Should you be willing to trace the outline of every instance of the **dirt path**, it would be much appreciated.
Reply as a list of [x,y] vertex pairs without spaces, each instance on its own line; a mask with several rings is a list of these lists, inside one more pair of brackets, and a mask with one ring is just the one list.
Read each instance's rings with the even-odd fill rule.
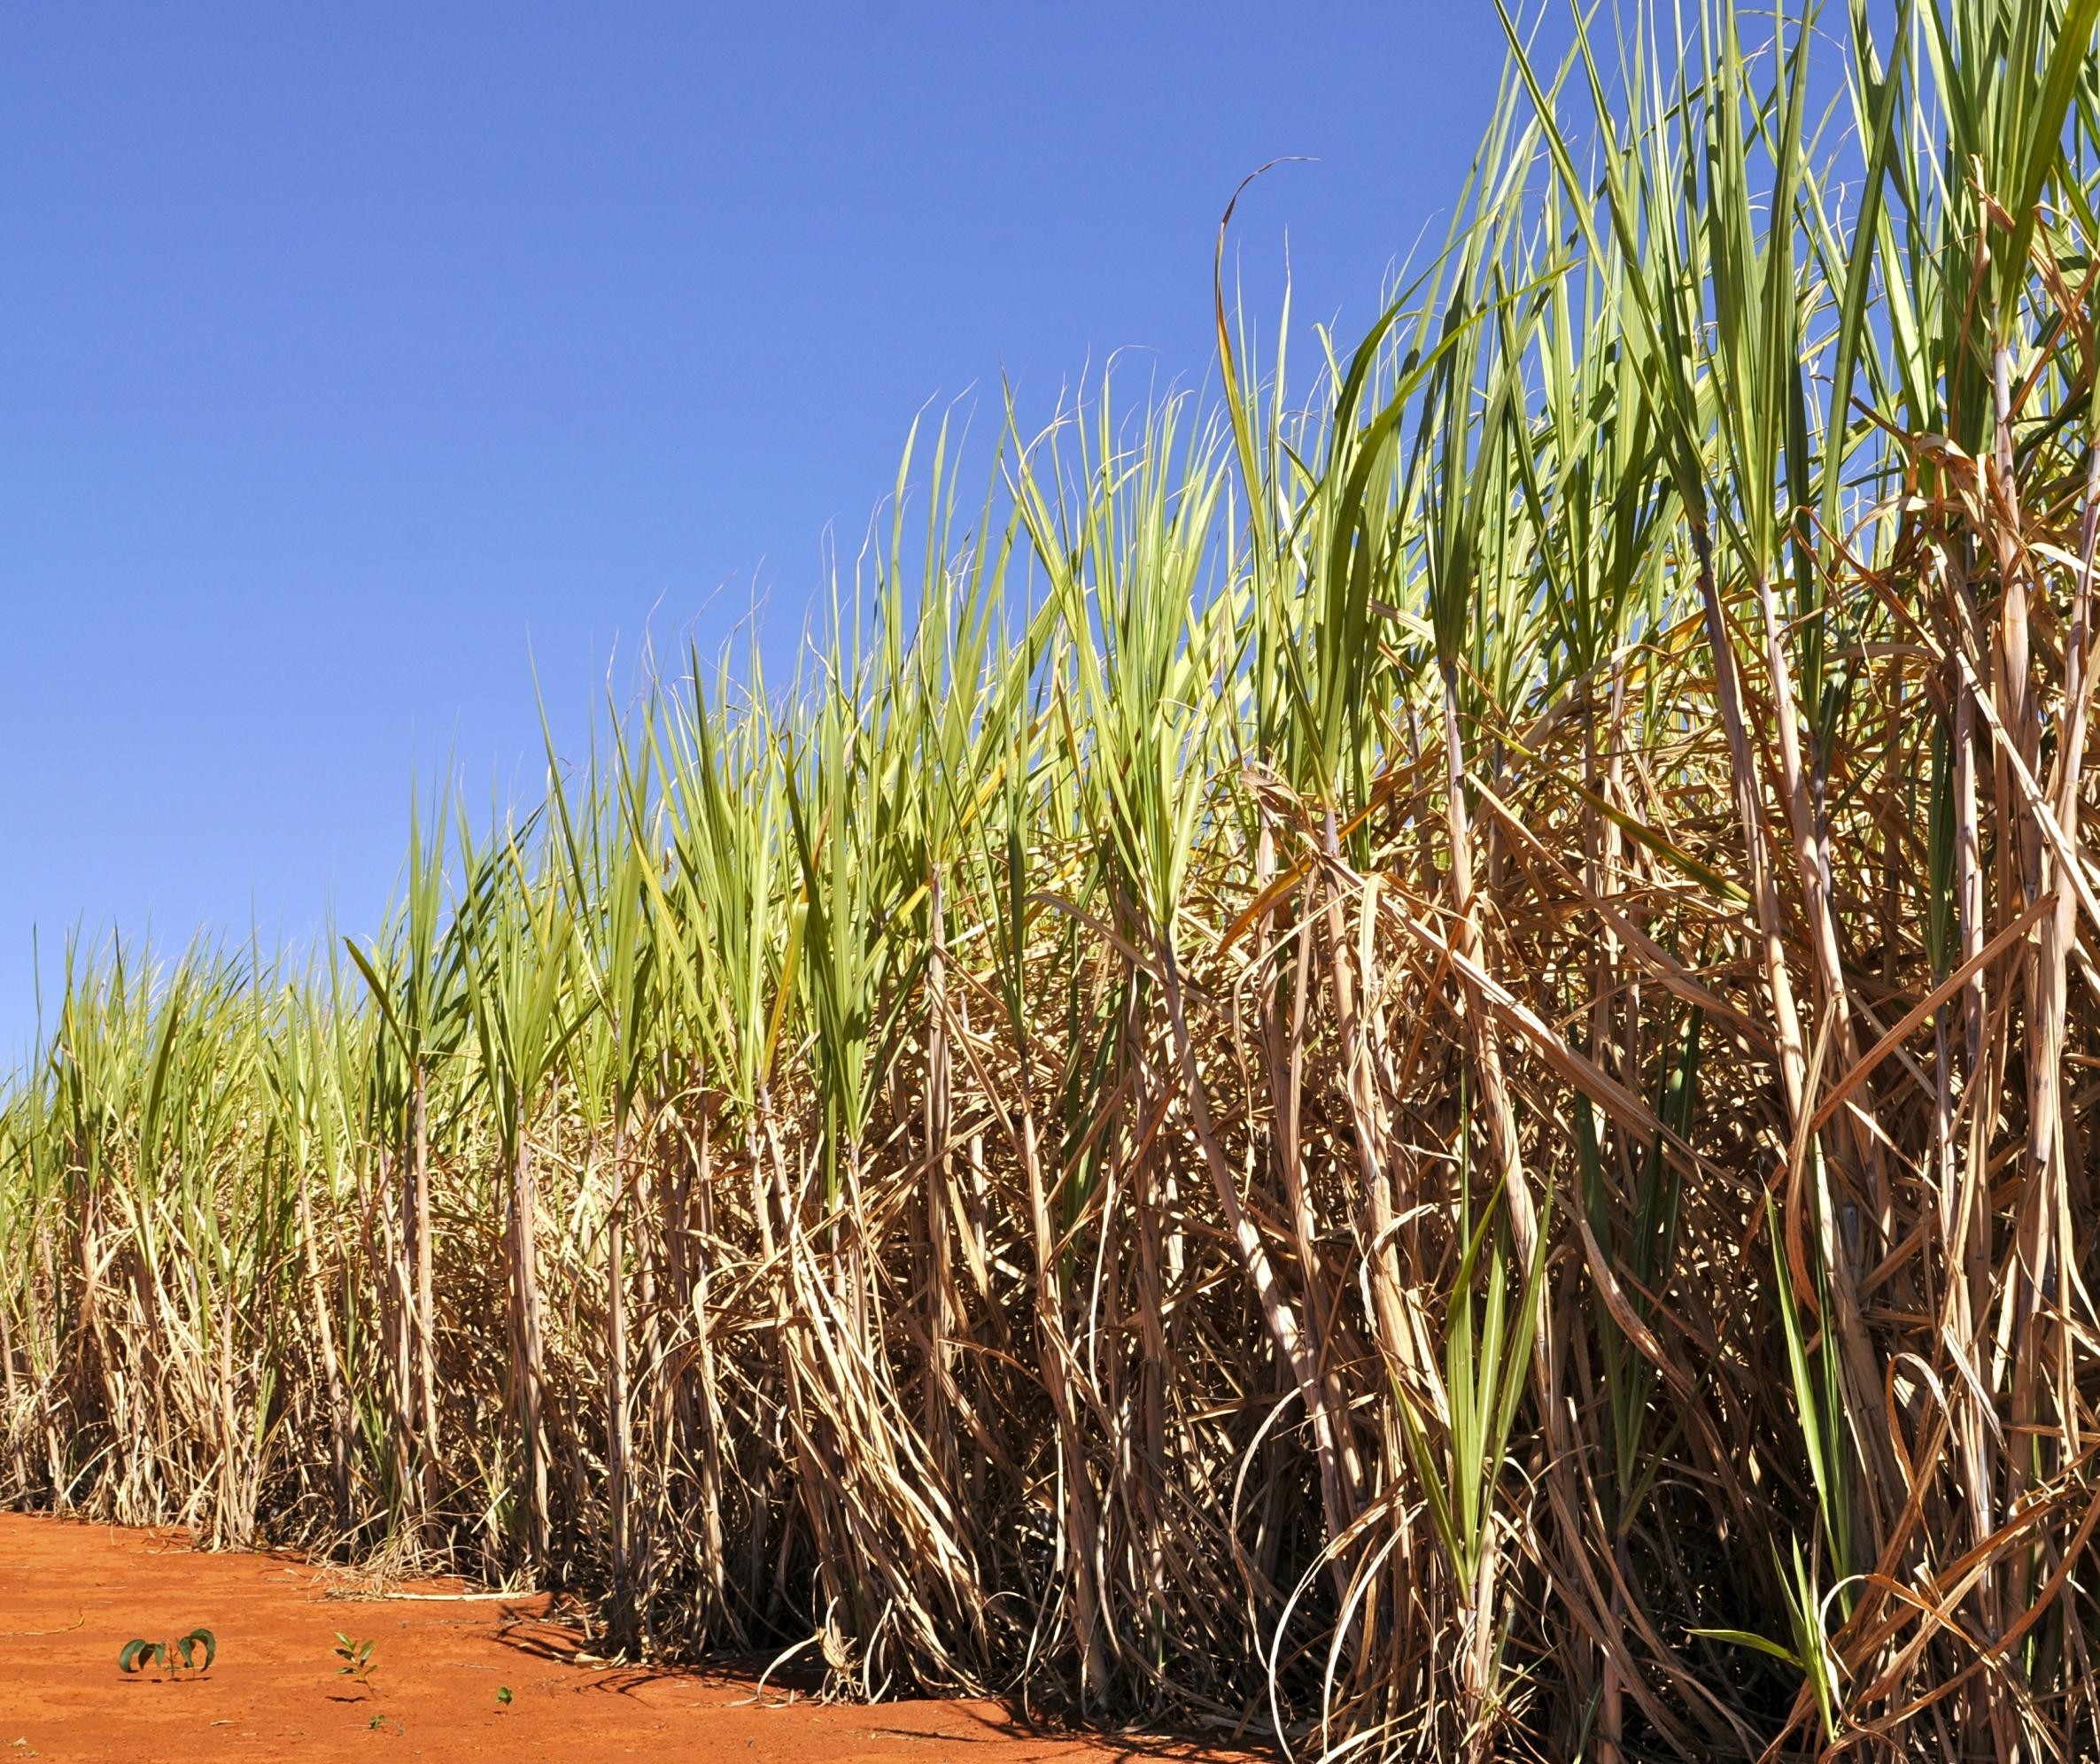
[[[989,1703],[903,1702],[873,1707],[788,1703],[771,1688],[759,1707],[749,1683],[716,1676],[648,1674],[572,1663],[573,1634],[545,1622],[545,1599],[454,1601],[345,1598],[344,1578],[284,1557],[198,1554],[177,1535],[128,1531],[34,1516],[0,1514],[0,1764],[20,1759],[157,1760],[252,1759],[609,1760],[653,1756],[839,1764],[875,1759],[1003,1764],[1203,1756],[1176,1745],[1032,1734]],[[207,1676],[173,1683],[120,1675],[117,1656],[130,1637],[176,1636],[201,1624],[216,1633],[220,1657]],[[373,1643],[376,1671],[363,1691],[337,1675],[337,1631]]]

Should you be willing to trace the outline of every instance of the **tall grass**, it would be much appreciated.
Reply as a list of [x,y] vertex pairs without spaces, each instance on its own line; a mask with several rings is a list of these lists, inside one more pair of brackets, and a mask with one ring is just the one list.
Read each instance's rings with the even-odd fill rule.
[[1008,421],[980,500],[945,429],[908,453],[895,507],[790,688],[695,657],[601,720],[594,754],[517,823],[424,811],[386,930],[302,968],[201,949],[162,967],[115,946],[69,967],[58,1022],[0,1113],[0,1492],[16,1503],[453,1566],[583,1592],[618,1648],[807,1654],[843,1690],[989,1690],[1046,1709],[1277,1735],[1298,1755],[2066,1758],[2100,1752],[2093,1104],[2100,1099],[2100,877],[2081,850],[2100,494],[2096,432],[2096,0],[1915,0],[1779,21],[1689,0],[1541,63],[1520,45],[1446,244],[1352,352],[1328,338],[1303,394],[1218,290],[1220,392],[1123,407],[1111,383],[1042,435]]

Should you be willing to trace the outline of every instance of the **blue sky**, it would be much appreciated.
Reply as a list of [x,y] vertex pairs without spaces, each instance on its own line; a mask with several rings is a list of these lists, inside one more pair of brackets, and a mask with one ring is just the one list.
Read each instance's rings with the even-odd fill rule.
[[15,9],[0,84],[0,744],[10,788],[0,852],[0,1064],[32,1025],[32,926],[50,964],[69,928],[310,940],[330,911],[352,932],[375,924],[396,879],[411,782],[456,759],[475,795],[531,794],[539,737],[535,673],[560,738],[579,740],[610,663],[620,679],[643,631],[715,646],[762,593],[770,649],[794,644],[831,528],[850,549],[886,491],[915,410],[1009,376],[1032,414],[1113,349],[1163,379],[1198,383],[1212,365],[1207,282],[1218,213],[1243,174],[1277,155],[1318,156],[1270,174],[1242,205],[1236,242],[1252,304],[1272,312],[1289,251],[1299,321],[1368,322],[1386,275],[1453,198],[1497,84],[1502,40],[1487,0],[1354,4],[657,5],[205,4],[159,8],[79,4]]

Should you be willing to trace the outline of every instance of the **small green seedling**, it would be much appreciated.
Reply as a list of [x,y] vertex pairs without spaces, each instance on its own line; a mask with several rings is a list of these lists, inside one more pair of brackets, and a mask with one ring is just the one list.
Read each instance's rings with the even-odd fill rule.
[[368,1688],[378,1665],[374,1656],[376,1644],[371,1640],[356,1641],[338,1631],[334,1654],[342,1662],[337,1668],[337,1675],[349,1677],[361,1688]]
[[127,1643],[120,1652],[120,1671],[127,1675],[140,1673],[150,1662],[172,1679],[185,1672],[207,1673],[215,1660],[216,1644],[213,1632],[201,1627],[173,1640],[155,1641],[137,1637]]

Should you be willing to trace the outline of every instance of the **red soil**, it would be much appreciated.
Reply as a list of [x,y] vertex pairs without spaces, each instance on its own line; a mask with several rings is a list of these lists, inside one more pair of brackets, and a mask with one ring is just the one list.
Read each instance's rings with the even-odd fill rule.
[[[813,1703],[769,1685],[762,1706],[751,1682],[709,1675],[635,1671],[577,1663],[576,1632],[548,1621],[546,1599],[363,1598],[344,1576],[283,1556],[196,1553],[179,1535],[122,1530],[36,1516],[0,1514],[0,1764],[20,1759],[200,1760],[234,1758],[607,1760],[650,1755],[824,1764],[880,1759],[999,1764],[1206,1756],[1168,1742],[1035,1733],[995,1704],[955,1701],[890,1703],[873,1707]],[[117,1657],[128,1639],[179,1635],[200,1625],[215,1632],[220,1653],[208,1675],[167,1682],[153,1673],[122,1676]],[[376,1670],[364,1691],[337,1674],[336,1632],[374,1641]]]

